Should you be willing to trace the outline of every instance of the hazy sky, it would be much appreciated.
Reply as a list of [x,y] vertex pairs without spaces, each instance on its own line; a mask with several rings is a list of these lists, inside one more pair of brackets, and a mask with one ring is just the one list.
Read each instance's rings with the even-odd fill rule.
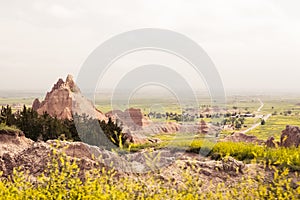
[[12,0],[8,1],[0,0],[0,68],[1,72],[0,85],[0,90],[48,90],[59,77],[64,77],[69,73],[76,77],[82,64],[89,54],[102,42],[117,34],[139,28],[162,28],[176,31],[185,35],[197,42],[210,56],[218,69],[226,89],[232,88],[253,89],[257,88],[282,90],[286,88],[300,92],[300,1],[278,0],[225,1],[173,0],[164,0],[156,1],[144,0],[75,1],[64,1],[52,0],[46,1],[36,0],[18,1]]

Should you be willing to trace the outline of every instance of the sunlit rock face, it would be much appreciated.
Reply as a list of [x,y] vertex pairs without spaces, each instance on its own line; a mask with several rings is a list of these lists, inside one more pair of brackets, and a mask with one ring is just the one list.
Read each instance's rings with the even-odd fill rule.
[[95,108],[91,101],[87,99],[81,94],[80,90],[76,85],[71,75],[68,75],[65,82],[63,79],[60,79],[55,83],[50,92],[47,92],[45,99],[41,102],[37,99],[34,100],[32,107],[32,109],[36,110],[39,114],[44,114],[42,113],[47,112],[50,116],[59,118],[60,119],[72,119],[72,114],[76,113],[80,115],[86,114],[90,117],[95,118],[102,120],[107,120],[104,114]]

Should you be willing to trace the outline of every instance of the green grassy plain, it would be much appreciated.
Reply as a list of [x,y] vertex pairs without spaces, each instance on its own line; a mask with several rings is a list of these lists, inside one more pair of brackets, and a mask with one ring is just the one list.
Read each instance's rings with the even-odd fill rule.
[[1,104],[6,105],[21,104],[21,105],[25,104],[26,106],[29,105],[31,106],[35,98],[30,97],[18,98],[6,98],[0,97],[0,106]]
[[247,133],[248,134],[256,136],[260,139],[266,139],[272,136],[276,139],[279,140],[281,135],[281,131],[285,129],[286,125],[291,125],[300,126],[300,116],[298,115],[285,116],[283,115],[273,115],[267,120],[265,125],[258,126],[258,127],[252,130]]

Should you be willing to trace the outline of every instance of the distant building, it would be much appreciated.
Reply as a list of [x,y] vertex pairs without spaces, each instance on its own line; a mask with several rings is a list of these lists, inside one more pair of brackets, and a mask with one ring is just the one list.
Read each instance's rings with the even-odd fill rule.
[[255,117],[255,115],[250,113],[251,114],[240,114],[239,117]]

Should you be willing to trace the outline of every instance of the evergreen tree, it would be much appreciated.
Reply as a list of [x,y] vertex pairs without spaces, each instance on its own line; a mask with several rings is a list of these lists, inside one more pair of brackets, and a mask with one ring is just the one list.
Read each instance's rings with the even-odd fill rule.
[[[109,118],[108,122],[102,121],[95,119],[91,118],[85,114],[81,116],[75,114],[72,120],[61,120],[55,117],[52,117],[46,112],[40,115],[35,111],[30,108],[27,108],[24,104],[22,111],[13,114],[10,106],[2,107],[0,114],[0,123],[4,123],[10,126],[14,125],[24,132],[25,136],[35,141],[40,140],[46,141],[51,139],[55,139],[64,138],[68,140],[79,141],[83,141],[89,144],[98,146],[103,145],[109,146],[108,144],[112,143],[118,147],[120,143],[124,144],[126,140],[125,136],[122,132],[122,128],[116,123],[115,123]],[[60,137],[63,135],[65,137]]]

